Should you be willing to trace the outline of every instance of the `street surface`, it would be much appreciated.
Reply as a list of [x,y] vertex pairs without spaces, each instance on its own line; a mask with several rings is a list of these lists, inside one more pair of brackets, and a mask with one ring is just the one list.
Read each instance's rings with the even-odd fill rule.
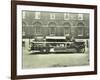
[[88,49],[86,49],[85,53],[62,53],[56,54],[58,53],[43,54],[45,53],[38,54],[32,53],[34,54],[30,54],[28,50],[28,47],[24,47],[23,50],[23,60],[22,58],[23,62],[23,67],[22,65],[23,69],[36,68],[40,68],[55,67],[61,67],[76,66],[80,66],[89,65],[89,57],[88,53],[89,53]]

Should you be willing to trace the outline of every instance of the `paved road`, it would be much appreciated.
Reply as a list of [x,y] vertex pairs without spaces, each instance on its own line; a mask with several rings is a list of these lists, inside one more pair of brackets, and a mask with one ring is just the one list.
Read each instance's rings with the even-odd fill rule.
[[89,60],[88,51],[85,53],[73,53],[75,54],[71,53],[70,54],[68,53],[54,54],[55,53],[47,54],[29,54],[28,50],[24,50],[23,48],[23,68],[36,68],[51,67],[60,67],[75,66],[88,65],[89,64]]

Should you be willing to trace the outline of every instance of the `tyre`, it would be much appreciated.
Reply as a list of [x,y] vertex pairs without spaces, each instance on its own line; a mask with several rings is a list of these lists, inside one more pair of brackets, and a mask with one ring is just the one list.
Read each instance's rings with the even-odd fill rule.
[[85,48],[82,48],[81,51],[81,53],[84,53],[85,52]]

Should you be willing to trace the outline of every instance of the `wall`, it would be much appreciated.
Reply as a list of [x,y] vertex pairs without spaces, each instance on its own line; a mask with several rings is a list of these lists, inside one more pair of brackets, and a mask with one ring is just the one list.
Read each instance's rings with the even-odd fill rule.
[[[10,56],[11,52],[10,50],[11,44],[10,46],[11,42],[10,43],[11,39],[11,27],[10,29],[11,25],[11,17],[10,4],[10,0],[0,0],[0,80],[10,80],[10,68],[11,62],[10,58],[11,60],[11,54]],[[100,50],[98,50],[98,75],[91,75],[85,76],[87,75],[81,76],[77,76],[65,77],[51,78],[35,79],[33,80],[100,80],[100,67],[99,69],[100,65],[100,57],[99,59],[100,53],[99,55]],[[98,5],[98,14],[99,14],[100,14],[100,1],[98,0],[35,0],[38,1],[43,1],[47,2],[45,1],[51,2],[66,3],[82,4],[89,4],[96,5],[94,4]],[[100,41],[99,31],[100,29],[100,25],[99,23],[98,25],[98,42],[99,40]],[[99,22],[100,20],[100,19],[99,15],[98,16],[98,24]],[[98,43],[98,49],[100,46],[100,42],[99,41]]]

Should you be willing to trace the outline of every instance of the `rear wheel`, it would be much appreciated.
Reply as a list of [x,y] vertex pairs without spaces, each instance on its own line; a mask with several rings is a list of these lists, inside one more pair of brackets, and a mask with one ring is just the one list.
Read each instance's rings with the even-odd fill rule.
[[85,48],[81,48],[80,50],[80,48],[76,48],[77,52],[80,53],[84,53],[85,52]]
[[43,49],[43,52],[46,52],[46,49]]
[[83,53],[85,52],[85,48],[82,48],[80,52]]
[[41,52],[46,52],[46,49],[41,49]]
[[46,50],[47,53],[51,51],[50,50],[48,47]]

